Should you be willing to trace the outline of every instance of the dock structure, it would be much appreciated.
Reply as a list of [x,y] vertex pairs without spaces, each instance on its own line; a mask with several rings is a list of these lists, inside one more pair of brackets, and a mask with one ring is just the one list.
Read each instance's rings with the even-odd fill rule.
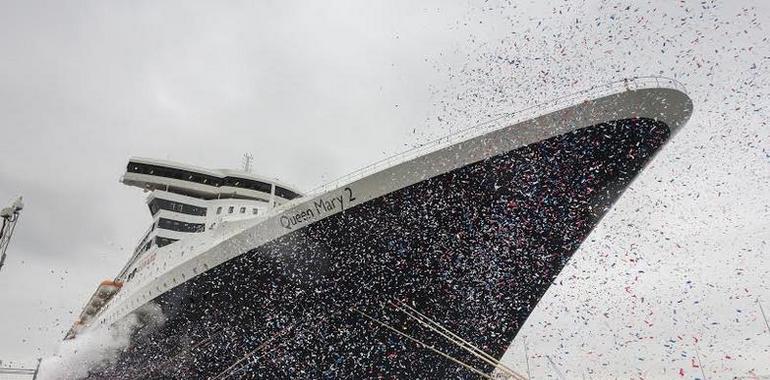
[[34,368],[13,367],[9,366],[0,366],[0,380],[36,380],[38,376],[41,359],[38,359],[37,364]]

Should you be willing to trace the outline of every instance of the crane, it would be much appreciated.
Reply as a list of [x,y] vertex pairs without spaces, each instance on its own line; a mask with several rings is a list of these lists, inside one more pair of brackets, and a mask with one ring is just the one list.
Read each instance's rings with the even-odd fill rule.
[[23,208],[22,198],[18,197],[11,205],[0,210],[0,218],[2,218],[2,228],[0,228],[0,270],[2,270],[6,256],[6,252],[20,215],[20,213]]

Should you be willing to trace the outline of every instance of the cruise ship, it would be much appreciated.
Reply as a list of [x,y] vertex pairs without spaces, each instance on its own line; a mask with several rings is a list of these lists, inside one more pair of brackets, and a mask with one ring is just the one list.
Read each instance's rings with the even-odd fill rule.
[[134,321],[129,344],[114,358],[89,368],[90,379],[354,379],[377,378],[432,379],[463,378],[526,378],[525,374],[500,362],[501,357],[559,272],[630,183],[688,120],[694,107],[683,86],[672,79],[650,77],[624,80],[566,96],[474,126],[371,165],[308,192],[244,170],[212,170],[179,163],[143,158],[130,158],[120,182],[149,192],[146,202],[152,221],[127,263],[115,277],[101,283],[64,339]]

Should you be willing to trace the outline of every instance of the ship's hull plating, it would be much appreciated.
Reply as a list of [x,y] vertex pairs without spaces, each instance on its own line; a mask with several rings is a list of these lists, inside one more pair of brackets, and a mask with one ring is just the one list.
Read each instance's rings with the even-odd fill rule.
[[287,234],[258,248],[242,247],[246,253],[216,267],[157,297],[167,321],[155,330],[138,332],[115,364],[93,371],[91,378],[130,379],[163,378],[471,378],[479,376],[467,368],[378,323],[385,324],[487,374],[495,368],[454,345],[391,304],[406,303],[494,357],[500,358],[545,291],[601,217],[669,136],[668,126],[648,119],[628,119],[581,129],[477,162],[364,203]]

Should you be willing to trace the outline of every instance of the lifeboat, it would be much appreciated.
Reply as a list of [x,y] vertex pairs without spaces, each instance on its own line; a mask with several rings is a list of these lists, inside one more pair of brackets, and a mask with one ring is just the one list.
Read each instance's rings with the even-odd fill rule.
[[108,279],[101,282],[84,307],[80,315],[79,319],[77,319],[65,337],[65,340],[74,338],[88,323],[115,294],[117,294],[122,287],[123,283],[121,281]]

